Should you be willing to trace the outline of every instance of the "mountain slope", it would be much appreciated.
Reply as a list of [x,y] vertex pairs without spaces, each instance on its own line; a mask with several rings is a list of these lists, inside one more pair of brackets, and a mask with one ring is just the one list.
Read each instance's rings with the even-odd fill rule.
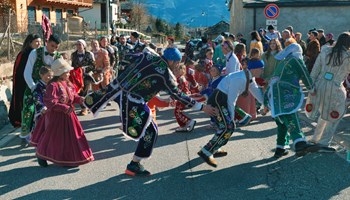
[[224,0],[145,0],[146,6],[150,14],[175,24],[178,22],[192,27],[211,26],[217,23],[222,20],[229,22],[229,12]]

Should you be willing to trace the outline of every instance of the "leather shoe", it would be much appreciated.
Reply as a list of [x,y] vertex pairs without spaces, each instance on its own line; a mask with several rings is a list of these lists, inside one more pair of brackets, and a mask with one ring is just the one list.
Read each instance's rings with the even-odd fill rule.
[[217,167],[217,162],[211,155],[210,157],[205,154],[201,151],[200,150],[197,154],[209,165],[213,167]]
[[47,161],[38,157],[37,159],[38,163],[41,167],[47,167],[48,165]]
[[228,152],[224,150],[220,149],[218,151],[213,154],[214,158],[218,157],[222,157],[227,156]]

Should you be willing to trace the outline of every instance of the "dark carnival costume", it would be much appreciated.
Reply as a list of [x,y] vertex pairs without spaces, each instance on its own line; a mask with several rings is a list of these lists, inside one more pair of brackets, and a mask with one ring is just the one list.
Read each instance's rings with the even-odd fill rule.
[[134,43],[136,44],[133,44],[132,52],[135,53],[139,53],[143,51],[143,50],[146,46],[146,45],[138,40]]
[[[242,93],[247,93],[248,89],[258,101],[262,103],[263,101],[263,96],[262,92],[258,87],[255,81],[248,70],[241,70],[243,71],[234,72],[227,75],[221,80],[217,87],[210,96],[208,100],[207,104],[211,105],[219,110],[219,114],[214,118],[216,126],[218,127],[218,131],[214,135],[212,139],[198,152],[198,155],[208,164],[214,167],[217,167],[217,163],[213,156],[219,152],[224,152],[220,148],[225,145],[226,145],[229,140],[235,129],[235,125],[234,121],[235,115],[235,107],[237,99]],[[228,154],[225,151],[224,155]]]
[[132,48],[132,45],[131,45],[127,43],[123,44],[119,43],[116,45],[118,49],[118,55],[119,59],[118,66],[118,72],[119,70],[118,74],[119,74],[125,70],[124,67],[125,67],[122,63],[125,59],[126,55],[129,54]]
[[[204,106],[179,91],[176,83],[176,79],[170,70],[168,65],[167,60],[177,61],[181,61],[181,53],[176,49],[168,49],[164,51],[164,57],[148,52],[141,54],[134,54],[129,56],[130,64],[122,74],[107,86],[106,91],[97,91],[88,95],[85,99],[85,105],[96,115],[109,101],[113,100],[118,103],[122,125],[122,129],[125,136],[139,142],[134,157],[139,160],[147,158],[151,155],[158,133],[158,128],[151,115],[149,107],[146,103],[155,96],[161,90],[169,93],[171,97],[183,103],[187,108],[191,108],[195,110],[199,110]],[[144,170],[140,163],[132,161],[127,168],[126,173],[130,175],[149,175],[150,173]]]

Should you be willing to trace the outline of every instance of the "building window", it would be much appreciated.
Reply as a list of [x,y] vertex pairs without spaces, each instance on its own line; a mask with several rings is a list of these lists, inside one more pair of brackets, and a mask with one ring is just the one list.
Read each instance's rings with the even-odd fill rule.
[[50,9],[48,8],[42,8],[42,13],[45,14],[50,20]]
[[28,24],[34,24],[36,20],[36,14],[35,9],[36,11],[35,7],[27,7],[28,13]]
[[67,16],[73,16],[74,11],[72,10],[67,10]]
[[61,24],[62,22],[62,9],[56,9],[56,24]]

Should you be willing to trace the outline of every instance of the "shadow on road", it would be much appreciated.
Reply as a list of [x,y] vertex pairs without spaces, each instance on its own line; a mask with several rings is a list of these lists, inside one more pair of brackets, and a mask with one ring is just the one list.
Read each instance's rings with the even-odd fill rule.
[[[349,173],[349,168],[343,161],[334,154],[311,154],[301,158],[297,158],[293,156],[281,160],[277,162],[272,158],[267,158],[246,163],[234,165],[225,169],[213,170],[208,165],[206,170],[195,170],[197,166],[202,164],[201,160],[197,158],[171,169],[151,176],[146,178],[131,178],[125,175],[118,175],[107,180],[83,187],[76,190],[45,190],[35,193],[30,194],[18,199],[41,199],[50,196],[50,199],[80,199],[84,198],[91,199],[297,199],[301,200],[312,199],[324,200],[332,198],[340,193],[350,185],[350,176],[342,176]],[[327,161],[332,160],[332,163]]]

